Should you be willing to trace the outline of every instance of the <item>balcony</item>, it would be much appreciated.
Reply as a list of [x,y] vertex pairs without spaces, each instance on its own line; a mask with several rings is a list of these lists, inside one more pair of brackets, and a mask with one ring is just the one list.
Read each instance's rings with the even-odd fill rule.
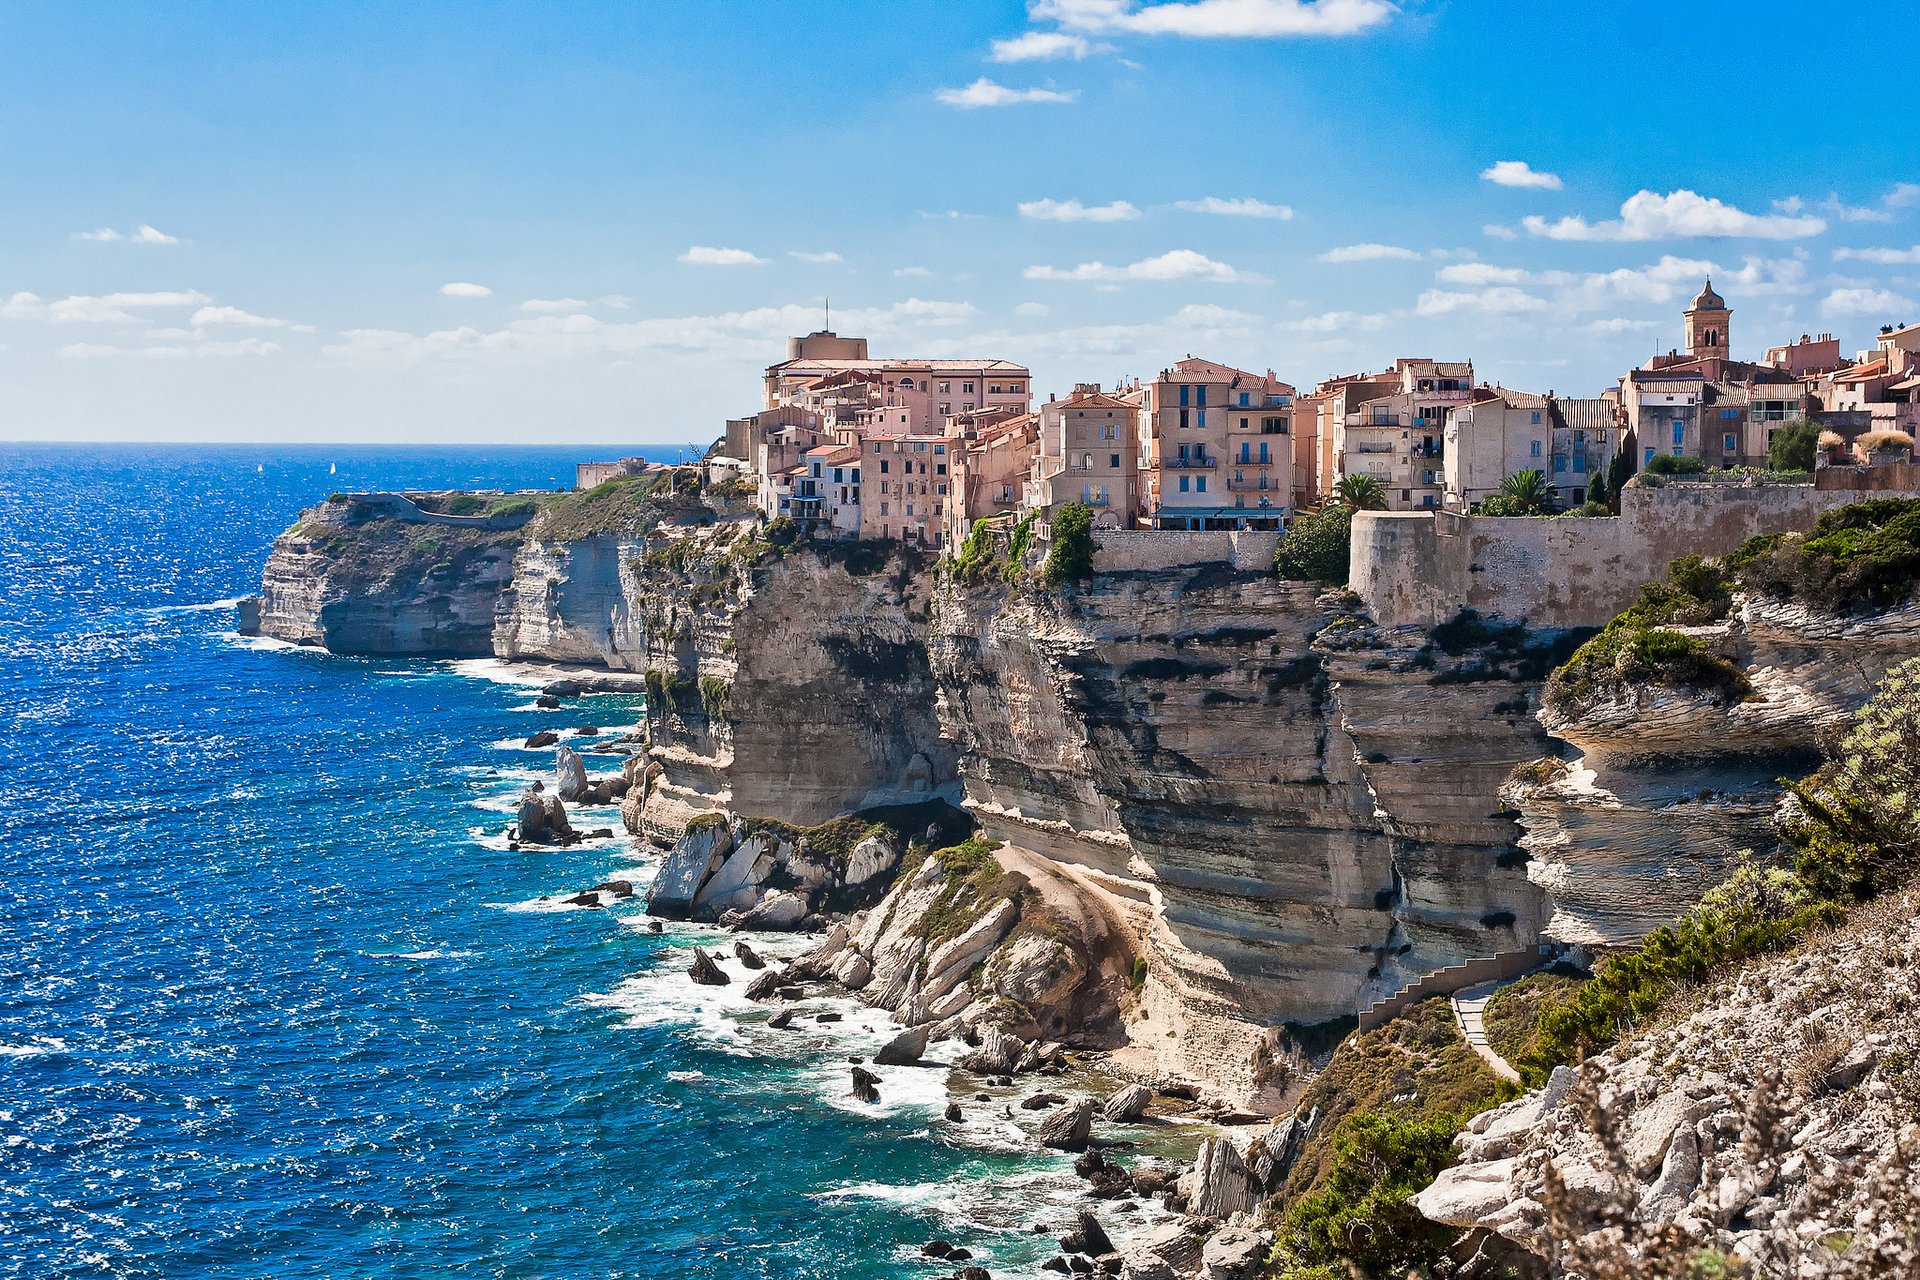
[[1278,493],[1282,488],[1281,483],[1266,476],[1245,478],[1229,477],[1226,482],[1227,490],[1234,492],[1257,492]]
[[1346,415],[1346,426],[1351,429],[1382,428],[1396,428],[1409,426],[1409,414],[1384,411],[1352,412]]
[[1219,464],[1217,458],[1206,456],[1177,455],[1164,461],[1162,465],[1170,470],[1209,470],[1217,468]]
[[1397,445],[1390,443],[1361,443],[1352,452],[1363,455],[1391,455],[1397,452]]

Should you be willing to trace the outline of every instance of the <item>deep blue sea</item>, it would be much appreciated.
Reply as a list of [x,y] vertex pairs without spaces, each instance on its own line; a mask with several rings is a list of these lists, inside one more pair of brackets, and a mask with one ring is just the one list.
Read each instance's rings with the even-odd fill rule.
[[[935,1234],[969,1245],[999,1275],[1029,1273],[1046,1243],[1024,1233],[1031,1222],[1064,1223],[1072,1187],[1060,1159],[1036,1156],[989,1124],[965,1147],[942,1135],[943,1071],[886,1070],[881,1108],[846,1098],[846,1058],[885,1033],[871,1018],[792,1035],[764,1031],[737,992],[694,988],[682,974],[694,931],[644,932],[635,903],[610,912],[557,907],[551,899],[621,873],[644,879],[654,857],[623,837],[561,852],[508,852],[500,835],[515,793],[552,761],[516,745],[537,727],[631,726],[632,700],[597,696],[550,714],[479,664],[347,659],[236,638],[231,600],[253,591],[273,536],[331,490],[412,487],[556,487],[593,451],[0,445],[0,1135],[0,1277],[381,1277],[870,1277],[938,1274],[917,1252]],[[619,825],[611,809],[585,825]]]

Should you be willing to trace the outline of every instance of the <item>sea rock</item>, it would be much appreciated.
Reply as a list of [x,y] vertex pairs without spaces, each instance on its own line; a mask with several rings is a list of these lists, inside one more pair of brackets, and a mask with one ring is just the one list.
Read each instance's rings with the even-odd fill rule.
[[1273,1242],[1268,1234],[1248,1227],[1229,1224],[1209,1236],[1203,1248],[1198,1280],[1255,1280]]
[[783,981],[782,975],[772,970],[767,970],[755,976],[745,988],[745,995],[750,999],[758,1001],[771,998],[776,995]]
[[1063,1104],[1067,1101],[1066,1096],[1062,1094],[1050,1092],[1042,1092],[1031,1095],[1021,1101],[1021,1107],[1025,1110],[1040,1110]]
[[555,750],[555,769],[558,779],[558,793],[561,799],[569,801],[579,801],[588,790],[589,785],[584,765],[579,755],[571,748],[559,745]]
[[718,986],[728,985],[730,979],[705,950],[696,946],[693,950],[693,957],[689,970],[690,975],[695,983],[703,985]]
[[734,849],[731,827],[720,814],[704,815],[687,826],[662,864],[649,893],[648,914],[684,920],[691,912],[697,895],[709,876]]
[[1197,1225],[1190,1220],[1180,1219],[1163,1223],[1150,1229],[1134,1239],[1123,1254],[1122,1280],[1186,1280],[1200,1263],[1204,1244],[1193,1228]]
[[877,1103],[879,1099],[878,1085],[879,1077],[866,1069],[857,1066],[852,1068],[852,1095],[857,1100],[869,1103]]
[[832,976],[849,990],[858,990],[866,985],[871,979],[871,965],[865,957],[856,951],[849,950],[841,955],[835,962],[832,969]]
[[737,927],[744,930],[765,932],[788,931],[796,929],[806,917],[808,910],[807,898],[793,891],[777,891],[767,895],[740,916]]
[[605,906],[598,893],[593,891],[586,891],[563,900],[569,904],[589,908],[600,908]]
[[1011,1073],[1024,1055],[1026,1046],[1018,1038],[1003,1032],[996,1026],[990,1024],[980,1028],[980,1047],[958,1059],[957,1065],[962,1069],[980,1075],[993,1076]]
[[1071,1254],[1103,1255],[1114,1251],[1113,1243],[1097,1218],[1088,1210],[1083,1209],[1078,1212],[1075,1228],[1059,1240],[1062,1249]]
[[925,1054],[929,1029],[925,1026],[904,1029],[874,1054],[873,1061],[878,1065],[916,1065]]
[[959,1103],[949,1103],[945,1110],[945,1119],[951,1122],[961,1122],[963,1118],[963,1113]]
[[785,1030],[790,1026],[795,1012],[791,1007],[781,1007],[768,1019],[767,1026],[773,1029]]
[[598,726],[590,725],[584,725],[575,728],[572,732],[574,736],[581,737],[590,737],[599,735],[602,731]]
[[1254,1211],[1259,1202],[1259,1197],[1240,1150],[1228,1138],[1210,1137],[1202,1141],[1192,1168],[1180,1179],[1179,1189],[1185,1198],[1190,1213],[1198,1217],[1224,1220],[1237,1213]]
[[736,957],[747,969],[758,970],[765,969],[766,963],[745,940],[737,940],[733,949]]
[[570,843],[577,839],[560,797],[544,793],[544,789],[537,783],[521,797],[516,817],[519,840],[524,843],[541,844],[561,844]]
[[635,891],[632,882],[624,879],[614,879],[595,886],[595,892],[606,892],[611,894],[617,899],[624,899],[633,898]]
[[549,696],[559,698],[579,696],[586,691],[585,686],[578,681],[564,678],[552,682],[543,687],[541,691],[543,696]]
[[1085,1151],[1090,1139],[1094,1103],[1089,1099],[1082,1099],[1072,1105],[1050,1113],[1036,1129],[1036,1135],[1042,1146],[1073,1152]]
[[1114,1122],[1130,1122],[1144,1115],[1152,1097],[1151,1091],[1139,1084],[1131,1084],[1117,1091],[1106,1099],[1102,1105],[1101,1112],[1106,1120]]
[[[535,699],[536,706],[542,709],[558,709],[561,705],[561,700],[558,696],[549,694],[542,694]],[[551,745],[543,743],[537,745]]]
[[924,1244],[921,1251],[923,1256],[934,1258],[946,1258],[953,1252],[953,1246],[949,1241],[935,1239]]
[[545,748],[555,745],[559,740],[558,734],[549,730],[541,730],[527,738],[523,744],[526,748],[533,749]]

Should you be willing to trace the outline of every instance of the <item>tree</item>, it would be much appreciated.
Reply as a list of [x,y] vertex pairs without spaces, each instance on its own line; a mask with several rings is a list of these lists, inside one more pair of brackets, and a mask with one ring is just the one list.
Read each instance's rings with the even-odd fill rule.
[[1608,485],[1605,472],[1595,471],[1588,485],[1585,496],[1587,504],[1607,505],[1609,499]]
[[1500,483],[1498,494],[1481,502],[1480,507],[1481,514],[1509,516],[1553,515],[1559,510],[1558,500],[1544,473],[1537,469],[1527,469],[1504,477]]
[[1337,585],[1348,582],[1351,553],[1351,523],[1354,511],[1343,505],[1329,505],[1321,510],[1297,516],[1291,521],[1275,549],[1275,570],[1280,577],[1293,580],[1314,581]]
[[1820,429],[1815,423],[1799,420],[1784,424],[1772,434],[1768,448],[1768,467],[1777,471],[1809,471],[1814,469],[1816,451]]
[[1633,458],[1624,443],[1621,448],[1610,461],[1607,472],[1608,502],[1617,512],[1621,492],[1628,480],[1632,478],[1635,471]]
[[1082,580],[1092,577],[1094,546],[1092,535],[1093,510],[1089,505],[1076,501],[1064,505],[1053,517],[1050,525],[1051,543],[1042,576],[1048,585],[1057,585],[1069,580]]
[[1384,488],[1376,477],[1364,474],[1351,474],[1342,477],[1334,486],[1335,497],[1348,512],[1367,510],[1384,510],[1388,506]]

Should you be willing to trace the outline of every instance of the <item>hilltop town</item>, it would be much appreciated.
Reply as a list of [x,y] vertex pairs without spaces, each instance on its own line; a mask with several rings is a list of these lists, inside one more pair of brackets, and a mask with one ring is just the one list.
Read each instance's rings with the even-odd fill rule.
[[[1050,519],[1070,502],[1091,507],[1096,530],[1273,531],[1344,492],[1366,495],[1358,504],[1389,511],[1608,514],[1625,479],[1640,471],[1744,480],[1759,472],[1911,462],[1920,413],[1920,324],[1884,325],[1871,348],[1846,357],[1833,334],[1801,335],[1747,361],[1733,356],[1732,308],[1708,280],[1682,314],[1683,346],[1655,356],[1595,396],[1519,390],[1479,380],[1471,359],[1398,358],[1389,369],[1330,377],[1304,393],[1271,369],[1258,373],[1189,354],[1151,377],[1109,387],[1086,382],[1037,403],[1029,367],[999,358],[872,358],[867,339],[824,330],[789,340],[787,358],[765,370],[763,408],[727,423],[715,461],[744,472],[767,519],[786,517],[815,537],[897,540],[937,549],[957,547],[976,520]],[[645,468],[632,459],[579,467],[580,488]],[[1796,437],[1785,451],[1778,437],[1791,426]],[[1517,494],[1520,508],[1487,500]]]

